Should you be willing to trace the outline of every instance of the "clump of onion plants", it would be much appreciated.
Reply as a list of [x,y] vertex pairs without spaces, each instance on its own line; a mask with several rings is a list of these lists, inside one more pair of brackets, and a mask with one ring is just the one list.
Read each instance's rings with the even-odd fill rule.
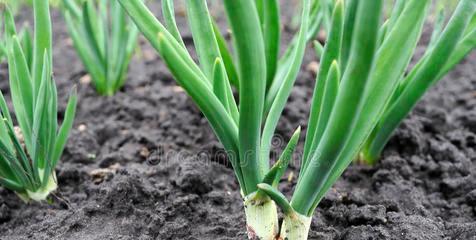
[[[140,0],[119,0],[145,36],[158,51],[177,81],[193,99],[207,118],[219,139],[227,150],[241,189],[244,201],[249,239],[307,239],[313,213],[321,200],[346,168],[359,154],[366,141],[382,122],[399,122],[434,81],[451,66],[455,64],[474,46],[474,42],[468,42],[467,37],[474,32],[474,16],[476,8],[476,0],[461,0],[448,24],[436,35],[428,56],[422,63],[416,66],[417,71],[407,76],[415,75],[402,84],[403,77],[419,40],[431,0],[405,0],[397,1],[389,19],[384,22],[383,13],[384,0],[362,1],[358,0],[335,1],[328,25],[327,43],[323,46],[316,42],[317,51],[321,61],[312,103],[298,182],[290,202],[278,189],[278,184],[287,167],[299,138],[300,128],[296,130],[282,154],[274,165],[270,166],[270,142],[300,66],[308,35],[313,32],[314,21],[320,14],[313,15],[317,3],[303,0],[300,30],[286,53],[278,60],[277,47],[279,43],[279,1],[229,0],[223,1],[231,31],[235,55],[228,51],[207,10],[206,0],[187,1],[187,11],[199,62],[195,63],[184,46],[173,17],[172,1],[163,1],[164,6],[165,26],[158,21]],[[233,98],[231,85],[238,85],[239,103]],[[282,209],[284,218],[280,227],[276,206]],[[386,118],[388,109],[394,109],[398,113]],[[389,107],[398,102],[398,107]]]
[[126,14],[120,6],[117,1],[104,0],[90,1],[83,1],[82,5],[73,0],[63,0],[63,7],[68,29],[73,41],[74,46],[83,64],[90,75],[98,93],[102,95],[112,96],[122,87],[127,77],[128,67],[137,45],[137,41],[138,31],[134,24],[129,20]]
[[[56,87],[52,75],[52,36],[48,0],[33,0],[35,34],[34,35],[32,49],[23,48],[16,33],[14,20],[11,11],[6,9],[4,13],[6,34],[6,50],[9,68],[10,90],[14,111],[15,123],[10,113],[2,93],[0,94],[0,183],[5,187],[15,192],[25,201],[41,201],[46,199],[57,187],[55,172],[55,167],[62,153],[72,126],[76,107],[76,94],[73,90],[66,109],[62,125],[58,128],[57,115],[57,96]],[[28,66],[27,52],[32,52],[32,60],[31,67]]]

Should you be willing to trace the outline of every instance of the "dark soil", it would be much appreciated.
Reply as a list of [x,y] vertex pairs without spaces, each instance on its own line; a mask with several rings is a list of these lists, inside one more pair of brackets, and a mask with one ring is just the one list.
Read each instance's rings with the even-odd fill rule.
[[[245,239],[245,223],[239,189],[232,170],[221,152],[221,148],[207,122],[186,94],[177,86],[163,64],[149,45],[142,41],[142,53],[133,61],[126,86],[112,98],[98,97],[85,77],[85,73],[72,48],[60,15],[54,12],[55,42],[55,74],[63,112],[70,87],[78,84],[80,100],[75,127],[57,171],[60,188],[51,204],[43,203],[24,204],[10,191],[0,189],[0,239],[74,239],[89,240],[120,239]],[[463,240],[476,239],[476,82],[475,53],[427,94],[425,98],[404,122],[387,147],[381,162],[375,167],[352,165],[325,198],[315,214],[309,239],[375,240],[380,239],[442,240],[459,239]],[[315,77],[305,68],[313,58],[310,50],[277,132],[286,140],[298,125],[305,127]],[[283,181],[281,189],[290,197],[296,179],[291,176],[289,181]],[[8,94],[7,76],[3,65],[0,88]],[[292,175],[297,176],[298,162],[291,166]],[[276,146],[282,146],[280,138],[276,138]],[[21,19],[28,18],[28,13],[22,13]],[[185,29],[184,34],[190,43],[190,38]]]

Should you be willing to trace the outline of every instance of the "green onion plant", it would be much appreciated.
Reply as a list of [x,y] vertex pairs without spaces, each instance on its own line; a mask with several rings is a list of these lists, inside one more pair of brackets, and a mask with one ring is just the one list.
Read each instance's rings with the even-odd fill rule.
[[[159,53],[177,81],[192,98],[204,114],[221,142],[227,151],[239,183],[244,201],[248,235],[250,239],[307,239],[313,213],[321,200],[347,167],[358,155],[375,133],[383,134],[393,129],[410,110],[425,91],[474,47],[474,39],[476,0],[461,0],[446,27],[435,27],[435,36],[426,56],[406,75],[406,70],[417,46],[432,0],[396,0],[388,19],[384,20],[384,1],[338,0],[332,4],[332,10],[325,27],[328,31],[326,45],[315,42],[316,51],[320,60],[320,66],[313,97],[297,186],[290,202],[278,189],[278,184],[287,167],[300,136],[300,127],[292,136],[288,144],[275,164],[270,167],[270,143],[301,64],[307,40],[314,36],[325,11],[319,11],[320,1],[303,0],[300,30],[284,54],[280,57],[277,49],[280,44],[279,2],[271,0],[223,0],[233,41],[233,52],[229,51],[212,18],[208,13],[206,0],[186,0],[187,12],[199,63],[195,63],[185,47],[175,23],[172,0],[162,0],[165,24],[160,23],[140,0],[118,0]],[[285,218],[279,226],[276,205],[282,209]],[[239,102],[232,96],[233,85],[239,92]]]
[[[76,105],[76,94],[73,90],[67,106],[62,125],[58,128],[57,115],[57,95],[56,88],[52,75],[52,36],[48,0],[34,0],[34,26],[33,49],[24,49],[16,33],[15,24],[11,11],[6,9],[4,13],[7,58],[9,67],[9,76],[10,90],[17,126],[15,124],[2,94],[0,93],[0,112],[1,117],[0,126],[0,183],[5,187],[12,190],[25,201],[33,200],[38,201],[44,200],[57,188],[57,184],[54,169],[61,155],[67,140],[69,132],[73,124]],[[31,68],[28,64],[28,55],[31,50],[32,61]]]
[[[476,46],[476,16],[473,7],[476,1],[464,1],[460,0],[453,15],[445,28],[446,17],[448,4],[451,5],[459,2],[451,1],[443,6],[441,0],[436,7],[436,13],[434,17],[434,26],[430,41],[424,54],[416,63],[415,67],[410,69],[407,64],[395,84],[391,98],[387,101],[384,109],[378,118],[377,123],[368,137],[361,151],[360,160],[368,164],[375,164],[380,157],[382,151],[396,129],[417,103],[428,89],[440,80],[471,52]],[[389,34],[394,25],[395,19],[401,15],[404,7],[406,6],[405,1],[397,1],[394,10],[395,11],[391,18],[387,21],[387,25],[382,32],[382,40],[387,39],[386,35],[383,31]],[[469,6],[468,9],[461,9],[461,6]],[[404,74],[406,69],[409,74]]]
[[[303,1],[301,28],[282,55],[279,54],[281,30],[279,0],[256,1],[252,0],[236,1],[223,1],[233,40],[234,52],[230,50],[214,19],[209,13],[206,0],[187,0],[185,5],[199,64],[195,63],[186,48],[176,24],[173,0],[162,0],[164,24],[157,20],[141,0],[126,0],[119,1],[139,28],[165,61],[178,82],[192,98],[207,118],[220,141],[228,152],[242,191],[247,219],[248,231],[250,238],[270,239],[277,235],[278,227],[278,217],[275,203],[266,194],[258,192],[258,186],[270,170],[269,161],[271,138],[300,69],[307,41],[314,36],[323,17],[319,10],[320,6],[319,1]],[[299,134],[296,133],[288,148],[293,149]],[[239,104],[233,95],[233,89],[238,90]],[[279,178],[285,172],[277,171],[275,179]],[[279,165],[287,161],[289,156],[285,155]]]
[[[369,140],[378,144],[385,144],[384,140],[374,136],[385,136],[385,140],[414,106],[424,93],[476,46],[475,39],[475,22],[476,0],[461,0],[445,27],[442,20],[436,24],[427,52],[419,63],[407,73],[408,68],[423,30],[425,21],[431,5],[431,0],[402,0],[396,1],[389,18],[383,21],[382,16],[383,1],[369,1],[349,0],[344,3],[339,0],[334,10],[333,18],[326,46],[320,55],[321,63],[312,105],[298,185],[289,204],[277,193],[267,191],[282,203],[284,209],[291,208],[293,214],[286,214],[283,229],[293,234],[293,229],[306,228],[306,221],[293,221],[301,218],[309,220],[320,201],[346,168],[362,149],[366,149]],[[288,239],[306,239],[298,232]]]
[[83,1],[82,5],[73,0],[63,0],[63,8],[69,32],[73,40],[74,46],[80,58],[91,77],[98,93],[102,95],[112,96],[122,87],[127,77],[128,67],[137,45],[137,41],[138,31],[134,24],[129,20],[126,14],[120,6],[117,1],[104,0],[92,1]]

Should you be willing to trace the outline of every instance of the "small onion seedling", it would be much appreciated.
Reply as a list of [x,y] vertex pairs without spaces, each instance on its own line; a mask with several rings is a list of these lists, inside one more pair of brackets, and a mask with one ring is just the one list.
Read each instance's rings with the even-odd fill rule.
[[[118,0],[159,53],[178,82],[200,108],[228,153],[243,194],[249,239],[285,239],[298,240],[307,239],[313,214],[321,200],[351,162],[356,158],[374,133],[385,135],[387,129],[392,130],[411,109],[422,94],[438,79],[474,48],[474,39],[476,0],[461,0],[448,23],[435,32],[434,42],[430,44],[429,53],[409,74],[405,74],[423,30],[425,20],[432,0],[397,0],[387,20],[383,21],[384,1],[339,0],[325,6],[332,6],[331,16],[322,16],[328,11],[319,11],[321,1],[303,1],[300,30],[283,56],[279,58],[279,1],[223,0],[231,32],[234,54],[229,51],[208,10],[206,0],[186,0],[187,13],[199,62],[195,63],[185,47],[175,22],[172,1],[162,0],[165,25],[158,21],[140,0]],[[315,33],[323,18],[329,20],[324,25],[328,32],[325,46],[315,42],[320,65],[312,102],[298,181],[290,202],[278,189],[278,183],[286,170],[299,139],[300,127],[293,135],[274,166],[270,166],[270,142],[300,67],[307,42]],[[276,205],[282,209],[285,218],[279,226]],[[238,89],[239,103],[234,99],[231,85]]]
[[[57,95],[55,83],[52,77],[52,38],[49,8],[47,0],[34,0],[33,4],[35,33],[33,39],[33,49],[27,49],[23,48],[16,33],[15,24],[11,11],[6,8],[4,13],[6,34],[6,50],[8,62],[10,91],[16,120],[19,126],[15,126],[3,95],[0,92],[0,109],[1,113],[0,130],[0,183],[5,187],[12,190],[25,201],[41,201],[46,199],[57,187],[55,172],[55,167],[62,153],[72,126],[75,113],[77,99],[75,90],[73,90],[67,105],[62,125],[58,128],[57,115]],[[28,64],[28,51],[32,52],[31,68]]]
[[100,95],[112,96],[122,87],[127,77],[128,67],[137,45],[138,30],[135,26],[129,19],[117,1],[104,0],[92,1],[84,1],[81,6],[74,0],[63,0],[63,7],[68,29],[77,53],[90,76],[97,91]]

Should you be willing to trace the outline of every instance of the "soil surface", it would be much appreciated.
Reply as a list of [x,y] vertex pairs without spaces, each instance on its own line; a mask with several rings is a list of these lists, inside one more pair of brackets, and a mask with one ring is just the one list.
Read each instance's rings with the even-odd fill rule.
[[[133,61],[126,86],[112,98],[97,96],[72,47],[59,12],[53,12],[55,39],[54,49],[55,75],[60,97],[60,112],[64,110],[69,89],[76,84],[79,90],[80,102],[75,126],[62,159],[57,169],[60,188],[50,203],[23,204],[12,192],[0,188],[0,239],[63,239],[92,240],[115,239],[222,239],[245,239],[245,223],[239,189],[232,170],[222,153],[221,147],[205,119],[182,89],[177,86],[162,62],[148,44],[142,39],[142,50]],[[441,82],[431,90],[401,126],[389,144],[380,163],[374,167],[351,165],[315,211],[309,239],[375,240],[379,239],[438,240],[460,239],[465,240],[476,239],[476,69],[476,55],[472,54]],[[310,49],[303,68],[278,128],[278,135],[273,144],[279,150],[298,125],[305,127],[315,78],[307,66],[314,58]],[[290,197],[300,165],[296,160],[280,188]],[[6,69],[4,64],[1,69],[0,87],[9,99]],[[25,10],[18,19],[29,19],[31,13]],[[190,35],[185,28],[183,33],[187,42],[191,43]],[[152,7],[158,14],[160,4],[154,3]],[[291,34],[285,33],[284,38],[289,39]],[[287,18],[293,14],[288,9]],[[302,151],[303,139],[298,150]],[[179,19],[180,26],[186,22]]]

